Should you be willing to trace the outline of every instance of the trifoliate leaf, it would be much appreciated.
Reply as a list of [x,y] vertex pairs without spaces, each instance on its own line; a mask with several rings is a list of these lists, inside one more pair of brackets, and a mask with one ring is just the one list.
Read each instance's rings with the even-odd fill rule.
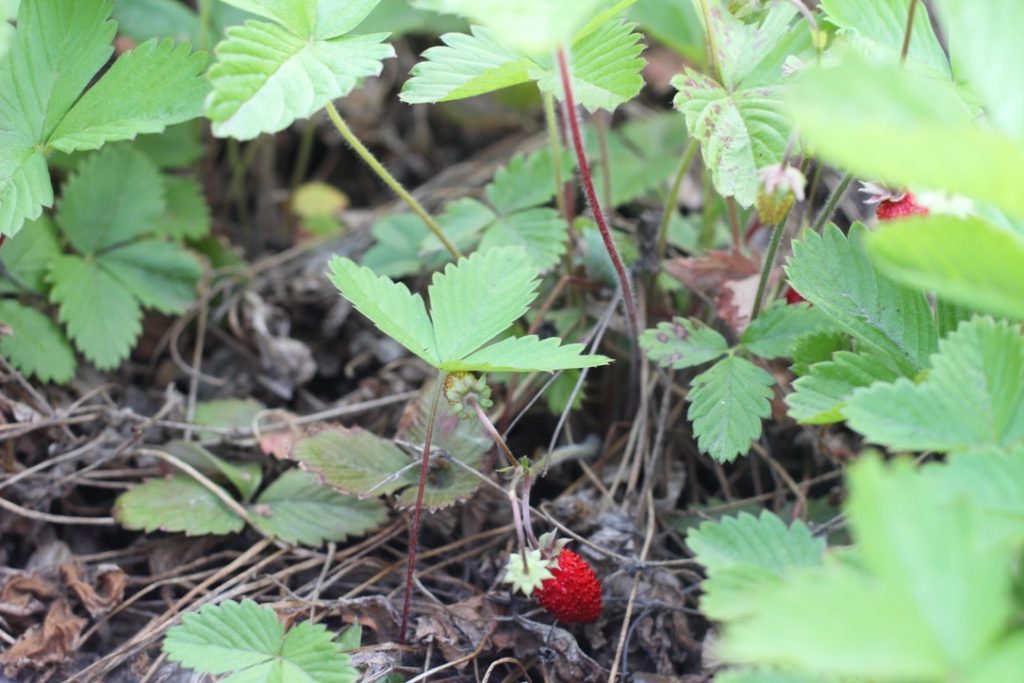
[[584,354],[585,348],[583,344],[562,344],[560,339],[551,337],[542,340],[534,335],[520,337],[509,337],[473,353],[463,359],[443,362],[440,369],[451,372],[460,371],[499,372],[552,372],[562,369],[595,367],[607,364],[612,360],[602,355]]
[[793,384],[794,391],[785,398],[790,417],[804,424],[824,424],[840,422],[844,419],[843,409],[856,388],[871,386],[877,382],[894,382],[900,375],[880,358],[872,354],[841,351],[834,354],[831,360],[819,362],[809,366],[805,375],[797,379]]
[[[824,11],[826,21],[839,29],[838,34],[867,58],[896,65],[900,60],[904,38],[907,31],[907,19],[909,4],[907,0],[865,0],[856,3],[844,2],[840,0],[822,0],[819,8]],[[909,68],[925,70],[937,78],[950,78],[950,69],[946,54],[935,35],[926,5],[916,9],[905,61]]]
[[[634,31],[635,24],[620,21],[606,23],[572,45],[570,69],[576,102],[590,111],[601,109],[611,111],[636,96],[644,85],[641,73],[646,62],[639,57],[644,48],[641,35]],[[556,70],[532,67],[530,72],[542,90],[553,92],[560,99],[564,99],[560,77]]]
[[450,360],[461,360],[504,331],[526,312],[529,305],[536,298],[539,279],[527,253],[522,248],[501,248],[475,253],[457,264],[449,264],[443,272],[435,274],[429,289],[431,316],[434,326],[438,355],[442,362]]
[[96,149],[108,141],[132,139],[140,133],[159,133],[169,125],[195,118],[202,114],[202,102],[208,87],[200,75],[206,64],[206,53],[192,53],[189,44],[176,45],[170,38],[159,42],[151,40],[123,54],[89,91],[75,104],[52,133],[49,144],[66,154],[78,150]]
[[815,308],[804,303],[790,304],[781,302],[766,309],[747,327],[741,338],[743,345],[752,353],[765,358],[790,357],[797,342],[806,335],[834,329],[828,318]]
[[183,532],[188,536],[235,533],[241,531],[245,522],[203,485],[184,475],[174,475],[165,479],[154,479],[135,486],[119,496],[113,510],[114,517],[125,528],[150,532],[154,531]]
[[866,243],[870,257],[886,274],[907,285],[935,291],[942,298],[983,311],[1024,319],[1024,239],[977,217],[960,218],[947,215],[934,215],[926,217],[901,220],[869,236]]
[[304,621],[285,631],[272,608],[259,606],[252,599],[204,606],[196,613],[187,613],[182,618],[182,623],[168,631],[163,647],[169,659],[201,673],[218,675],[239,672],[222,680],[242,682],[271,681],[282,682],[354,683],[359,677],[359,671],[351,666],[349,657],[333,639],[334,635],[321,624]]
[[790,527],[775,515],[763,510],[758,518],[744,512],[734,518],[726,518],[719,522],[705,522],[687,536],[687,543],[696,556],[697,561],[706,567],[708,575],[701,604],[702,611],[714,620],[733,620],[747,613],[749,603],[756,600],[760,590],[780,583],[787,572],[795,568],[820,565],[825,548],[825,540],[813,538],[804,523],[796,520]]
[[729,346],[727,341],[722,335],[699,320],[677,317],[671,322],[659,323],[656,328],[647,330],[640,335],[639,343],[648,359],[664,367],[679,369],[700,365],[718,358],[728,351]]
[[250,510],[254,524],[265,533],[289,542],[317,546],[326,541],[342,541],[351,536],[360,536],[378,526],[386,519],[387,509],[379,499],[361,500],[353,496],[341,494],[318,482],[314,475],[299,469],[292,469],[279,476],[260,496]]
[[793,244],[793,254],[786,267],[787,276],[796,290],[837,325],[865,344],[884,354],[905,374],[912,375],[927,365],[928,356],[936,349],[937,331],[933,315],[926,299],[921,292],[901,286],[880,273],[868,260],[862,244],[866,230],[862,224],[854,224],[847,237],[835,226],[828,226],[821,235],[809,232]]
[[[198,402],[193,415],[193,424],[210,427],[233,429],[241,433],[246,433],[252,430],[255,418],[267,409],[262,403],[254,399],[223,399]],[[226,438],[223,434],[198,430],[197,437],[202,440],[220,440]]]
[[505,568],[504,575],[500,582],[511,584],[511,592],[519,591],[528,596],[532,596],[534,591],[542,586],[544,581],[554,577],[549,568],[549,562],[544,559],[539,549],[527,550],[525,561],[521,553],[515,553],[510,556]]
[[348,259],[335,256],[329,263],[329,277],[340,293],[383,332],[428,363],[436,367],[441,361],[433,327],[422,298],[419,294],[412,294],[404,284],[392,282],[388,277],[378,277],[369,268],[361,267]]
[[415,0],[414,6],[438,12],[459,14],[473,23],[485,26],[500,33],[503,44],[530,54],[547,54],[560,43],[568,42],[595,12],[602,0],[577,0],[569,4],[552,3],[548,0],[521,0],[517,2],[508,2],[504,0]]
[[546,271],[557,263],[565,252],[568,235],[565,219],[554,208],[540,207],[516,212],[498,219],[485,231],[479,245],[481,251],[511,246],[524,248],[537,271]]
[[734,197],[741,206],[750,207],[756,199],[760,182],[759,169],[780,162],[785,152],[790,133],[790,122],[783,112],[781,90],[776,86],[765,86],[730,92],[710,78],[691,69],[686,69],[684,74],[673,78],[672,85],[679,90],[673,105],[684,114],[690,135],[701,142],[702,155],[710,170],[715,187],[723,196]]
[[415,65],[399,96],[401,100],[409,104],[432,103],[461,99],[498,90],[529,81],[528,69],[534,62],[500,45],[491,30],[480,26],[472,26],[469,35],[462,33],[448,33],[441,36],[442,45],[427,49],[422,55],[422,60]]
[[262,469],[258,463],[240,462],[231,462],[215,455],[199,444],[191,441],[173,440],[159,447],[160,450],[174,456],[212,479],[228,481],[240,495],[243,500],[249,500],[259,488],[262,481]]
[[140,152],[130,147],[110,146],[88,157],[64,185],[62,197],[57,206],[56,221],[67,238],[78,251],[84,254],[93,254],[106,248],[123,243],[150,231],[165,206],[162,180],[155,165]]
[[33,376],[42,382],[67,383],[74,376],[76,361],[74,353],[58,326],[47,315],[9,299],[0,299],[0,324],[10,328],[11,334],[0,333],[0,354],[25,375]]
[[195,179],[176,176],[164,176],[166,206],[165,210],[155,221],[154,230],[156,234],[180,240],[197,240],[208,235],[210,227],[210,213],[202,189]]
[[931,371],[918,385],[906,378],[856,391],[843,410],[851,427],[864,434],[869,441],[897,449],[947,451],[986,445],[1009,445],[1024,441],[1024,340],[1014,325],[985,318],[975,318],[939,342],[939,351],[930,358]]
[[751,441],[761,434],[761,420],[770,415],[770,401],[774,380],[771,375],[751,362],[737,356],[728,356],[694,378],[690,396],[692,402],[688,412],[700,449],[718,461],[730,461],[749,450]]
[[382,68],[381,60],[394,56],[393,47],[382,42],[387,34],[314,39],[267,22],[249,21],[243,26],[230,27],[226,32],[227,38],[216,47],[217,62],[209,69],[209,78],[213,89],[206,101],[206,114],[212,120],[214,135],[245,140],[251,139],[262,133],[273,133],[284,129],[297,119],[309,117],[329,102],[348,94],[360,78],[378,75]]
[[154,239],[145,239],[104,253],[97,262],[121,282],[145,306],[166,313],[181,313],[195,300],[197,283],[202,274],[202,269],[196,258],[186,250],[176,244]]
[[7,240],[0,251],[0,262],[4,276],[0,276],[0,292],[11,293],[25,293],[25,288],[40,293],[46,292],[45,276],[51,261],[62,252],[53,221],[45,215],[28,225],[28,229]]
[[72,255],[64,255],[53,260],[48,277],[53,284],[51,300],[59,305],[59,318],[67,327],[68,334],[80,351],[100,369],[112,369],[127,357],[141,330],[142,311],[138,300],[116,277],[98,262]]

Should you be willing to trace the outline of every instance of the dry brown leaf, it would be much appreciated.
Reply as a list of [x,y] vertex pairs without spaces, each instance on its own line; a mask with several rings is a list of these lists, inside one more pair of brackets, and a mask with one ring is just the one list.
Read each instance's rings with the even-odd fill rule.
[[0,613],[10,617],[21,618],[44,612],[46,608],[44,601],[54,598],[57,594],[57,589],[53,584],[35,574],[26,574],[20,573],[14,575],[5,583],[0,591]]
[[73,614],[67,600],[61,599],[52,604],[41,627],[37,626],[28,630],[8,649],[0,654],[0,663],[5,665],[4,671],[7,676],[16,677],[24,668],[40,669],[53,664],[60,664],[68,660],[74,652],[74,644],[86,624],[86,620]]
[[83,577],[82,569],[74,563],[64,563],[60,568],[61,575],[68,588],[76,595],[86,608],[90,615],[94,617],[107,612],[122,601],[128,578],[127,574],[116,565],[108,564],[101,565],[89,572],[89,579]]
[[731,251],[711,251],[702,256],[693,258],[679,258],[670,260],[665,263],[665,271],[688,287],[707,296],[714,296],[727,281],[742,279],[758,273],[760,269],[759,264],[742,254]]
[[743,279],[726,281],[722,286],[715,299],[717,314],[737,335],[741,335],[750,322],[760,278],[759,273]]

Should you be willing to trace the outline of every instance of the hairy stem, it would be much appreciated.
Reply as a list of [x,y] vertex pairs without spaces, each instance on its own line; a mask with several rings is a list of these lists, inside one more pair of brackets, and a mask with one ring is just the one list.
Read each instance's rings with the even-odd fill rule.
[[672,216],[675,212],[679,190],[684,179],[695,157],[699,146],[695,138],[691,138],[681,160],[680,164],[665,202],[658,232],[657,247],[657,255],[659,259],[664,257],[667,247],[668,229]]
[[852,173],[847,172],[841,180],[835,191],[829,197],[821,212],[813,225],[813,230],[820,233],[824,226],[830,219],[853,179]]
[[442,229],[426,210],[377,159],[360,141],[342,118],[332,102],[328,102],[325,108],[331,121],[342,136],[353,149],[384,183],[410,207],[424,222],[432,233],[438,238],[454,259],[459,259],[462,255],[458,248],[447,238]]
[[787,211],[786,215],[777,223],[774,229],[762,269],[751,315],[751,322],[757,317],[762,308],[768,281],[781,240],[782,235],[790,211]]
[[555,51],[564,95],[565,116],[571,135],[571,139],[576,155],[582,184],[589,204],[606,249],[610,257],[622,290],[631,337],[631,343],[635,344],[639,335],[637,310],[631,284],[621,257],[612,237],[605,215],[598,198],[590,171],[580,129],[565,47],[561,46]]
[[423,446],[420,475],[409,542],[399,641],[402,645],[406,642],[406,638],[413,587],[415,567],[418,545],[418,539],[426,482],[429,470],[429,463],[434,425],[436,419],[438,406],[447,373],[440,372],[436,380],[436,386],[431,404]]
[[485,430],[505,456],[511,466],[518,467],[518,462],[506,443],[488,416],[476,400],[470,397],[467,402],[472,406],[477,416]]

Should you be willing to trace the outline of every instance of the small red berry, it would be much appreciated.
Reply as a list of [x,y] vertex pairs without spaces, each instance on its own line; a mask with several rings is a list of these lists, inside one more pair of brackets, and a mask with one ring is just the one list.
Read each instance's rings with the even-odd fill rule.
[[915,215],[929,215],[929,209],[923,206],[918,203],[915,196],[910,192],[904,192],[900,197],[889,200],[884,200],[879,203],[876,208],[876,215],[879,221],[891,221]]
[[791,286],[787,285],[784,295],[788,304],[798,304],[807,300],[801,295]]
[[552,578],[545,580],[540,587],[534,591],[534,595],[542,606],[559,621],[570,624],[592,622],[598,619],[602,610],[602,587],[594,572],[584,559],[571,550],[563,549],[558,556],[557,566],[551,567]]

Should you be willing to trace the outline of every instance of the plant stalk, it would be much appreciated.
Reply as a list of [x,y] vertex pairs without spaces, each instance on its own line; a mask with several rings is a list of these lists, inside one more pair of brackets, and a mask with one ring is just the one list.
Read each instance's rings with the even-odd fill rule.
[[751,322],[757,317],[762,308],[768,281],[781,240],[785,225],[788,219],[789,211],[787,211],[785,216],[777,223],[774,229],[762,269],[751,315]]
[[631,344],[635,345],[639,335],[637,310],[631,284],[620,254],[615,244],[596,192],[583,143],[572,86],[568,60],[564,46],[560,46],[555,53],[563,88],[565,116],[567,120],[584,190],[606,249],[610,257],[622,290],[631,337]]
[[676,208],[678,194],[682,183],[695,157],[699,146],[695,138],[691,138],[684,153],[667,198],[664,205],[658,232],[657,247],[657,255],[659,259],[664,258],[667,247],[669,225]]
[[431,405],[423,446],[421,467],[412,525],[409,542],[401,623],[399,637],[399,643],[404,644],[406,640],[414,578],[415,566],[418,547],[418,539],[426,482],[429,470],[429,463],[434,425],[436,419],[438,406],[447,372],[440,372],[436,380],[436,385]]
[[568,221],[568,215],[566,211],[562,165],[562,147],[559,137],[557,116],[556,116],[553,93],[549,91],[542,92],[546,127],[548,135],[548,142],[552,161],[553,175],[555,186],[555,202],[560,215]]
[[848,172],[844,175],[836,189],[829,197],[826,203],[814,224],[812,229],[816,232],[820,233],[824,226],[830,219],[853,179],[853,174]]
[[332,102],[328,102],[325,108],[330,119],[343,138],[384,183],[397,195],[422,219],[429,229],[441,242],[456,261],[463,256],[458,248],[447,238],[442,229],[426,210],[377,159],[361,142],[340,115]]
[[705,26],[706,37],[709,56],[709,65],[712,75],[716,80],[721,81],[721,70],[714,30],[712,24],[712,19],[709,0],[700,0],[700,4]]
[[901,65],[905,64],[909,52],[917,6],[920,0],[911,0],[908,9],[907,19],[902,46],[901,45],[900,62]]

